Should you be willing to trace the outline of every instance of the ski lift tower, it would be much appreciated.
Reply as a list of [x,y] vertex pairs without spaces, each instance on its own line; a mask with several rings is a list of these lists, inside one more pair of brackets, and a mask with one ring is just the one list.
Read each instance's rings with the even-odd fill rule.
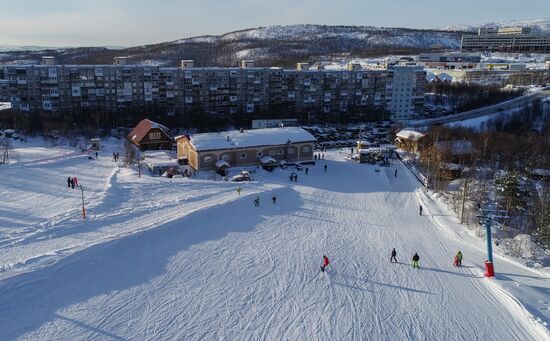
[[486,230],[487,255],[487,259],[485,262],[485,266],[486,270],[485,277],[493,277],[495,276],[493,260],[492,243],[492,238],[491,229],[492,223],[494,219],[505,219],[509,218],[504,210],[486,209],[482,209],[478,203],[478,208],[481,212],[476,216],[480,219],[480,223],[481,223],[485,226]]

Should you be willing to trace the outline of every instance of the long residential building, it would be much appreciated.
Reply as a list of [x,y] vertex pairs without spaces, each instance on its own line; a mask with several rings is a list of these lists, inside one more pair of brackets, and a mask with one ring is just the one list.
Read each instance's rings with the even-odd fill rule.
[[479,29],[478,34],[466,34],[462,36],[461,48],[461,52],[500,52],[523,53],[550,53],[550,34],[533,34],[528,28],[520,27],[503,27],[501,28],[487,28]]
[[116,112],[131,110],[153,111],[168,115],[188,115],[199,114],[214,118],[242,115],[252,117],[268,117],[274,114],[291,114],[346,115],[364,117],[376,114],[384,114],[394,120],[410,120],[423,104],[426,83],[425,70],[416,66],[397,66],[382,70],[367,70],[355,67],[342,70],[313,70],[303,66],[298,69],[285,69],[277,67],[254,67],[253,61],[244,61],[241,67],[220,68],[216,67],[195,67],[192,61],[182,61],[181,68],[137,65],[128,64],[124,58],[117,58],[115,65],[58,65],[49,59],[40,65],[15,65],[3,66],[12,107],[22,111],[71,112],[75,113],[90,110]]
[[232,167],[252,166],[259,165],[265,161],[272,161],[278,164],[282,161],[291,163],[302,162],[313,162],[315,137],[305,130],[299,127],[281,127],[274,128],[232,131],[220,133],[207,133],[191,135],[176,136],[178,159],[182,160],[196,170],[212,170],[225,163]]

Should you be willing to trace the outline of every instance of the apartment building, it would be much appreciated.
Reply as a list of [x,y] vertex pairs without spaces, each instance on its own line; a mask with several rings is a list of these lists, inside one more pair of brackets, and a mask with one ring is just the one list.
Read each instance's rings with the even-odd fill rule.
[[391,72],[388,80],[386,100],[386,105],[391,114],[391,119],[395,121],[402,121],[414,118],[414,113],[422,111],[424,102],[424,97],[427,82],[426,77],[426,73],[421,66],[397,65],[390,67]]
[[[183,60],[180,68],[136,65],[128,64],[127,58],[117,58],[114,65],[51,65],[50,63],[37,65],[11,65],[3,67],[12,106],[22,111],[48,111],[79,112],[93,109],[108,112],[131,110],[153,111],[168,115],[206,115],[212,119],[240,115],[258,118],[282,114],[310,113],[320,115],[350,115],[367,117],[374,113],[391,114],[391,119],[409,119],[422,101],[426,74],[421,68],[408,66],[378,70],[365,70],[360,67],[337,70],[310,69],[306,64],[301,64],[298,69],[285,69],[277,67],[256,67],[251,60],[243,61],[241,67],[195,67],[192,60]],[[412,104],[407,106],[388,105],[388,98],[395,98],[406,91]],[[392,84],[394,79],[398,80],[398,84]]]
[[478,68],[481,61],[481,53],[420,53],[418,59],[418,63],[429,69],[445,70],[466,69],[473,69]]
[[10,100],[10,98],[8,90],[8,83],[6,80],[0,79],[0,102],[9,102]]
[[461,52],[501,52],[524,53],[550,53],[550,35],[538,34],[533,34],[528,28],[520,27],[504,27],[500,28],[489,28],[479,29],[478,34],[466,34],[462,36],[461,48]]

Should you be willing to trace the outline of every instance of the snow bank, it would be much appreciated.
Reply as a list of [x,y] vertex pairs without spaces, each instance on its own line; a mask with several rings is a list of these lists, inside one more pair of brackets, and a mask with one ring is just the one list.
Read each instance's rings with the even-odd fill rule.
[[507,238],[499,240],[499,245],[497,248],[498,252],[519,260],[527,266],[538,268],[542,267],[546,256],[544,248],[537,244],[532,236],[525,234],[520,234],[513,238]]

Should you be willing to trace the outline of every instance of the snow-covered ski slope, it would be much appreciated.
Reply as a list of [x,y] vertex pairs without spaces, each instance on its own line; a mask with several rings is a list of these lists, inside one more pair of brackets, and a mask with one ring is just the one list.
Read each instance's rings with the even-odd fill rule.
[[[412,340],[550,340],[547,324],[550,320],[550,281],[543,273],[497,256],[495,262],[498,279],[483,278],[484,242],[465,233],[453,217],[422,191],[414,178],[399,163],[376,172],[377,167],[345,161],[342,153],[327,152],[327,158],[310,167],[308,176],[300,170],[297,183],[288,181],[290,170],[258,171],[252,183],[232,183],[205,180],[206,174],[193,179],[137,178],[136,171],[118,167],[109,157],[111,150],[107,148],[97,161],[75,154],[38,163],[21,163],[0,167],[0,270],[0,340]],[[66,177],[73,175],[87,188],[88,220],[80,218],[80,191],[66,188]],[[462,268],[452,267],[452,256],[460,249],[465,257]],[[327,273],[318,271],[323,253],[332,260]],[[420,270],[410,268],[410,260],[414,252],[420,253]],[[396,247],[400,264],[389,264],[390,250]],[[260,195],[260,208],[251,204],[256,195]],[[418,216],[419,201],[424,204],[424,216]],[[243,190],[240,196],[235,190],[239,185]],[[270,203],[274,193],[278,203]]]

